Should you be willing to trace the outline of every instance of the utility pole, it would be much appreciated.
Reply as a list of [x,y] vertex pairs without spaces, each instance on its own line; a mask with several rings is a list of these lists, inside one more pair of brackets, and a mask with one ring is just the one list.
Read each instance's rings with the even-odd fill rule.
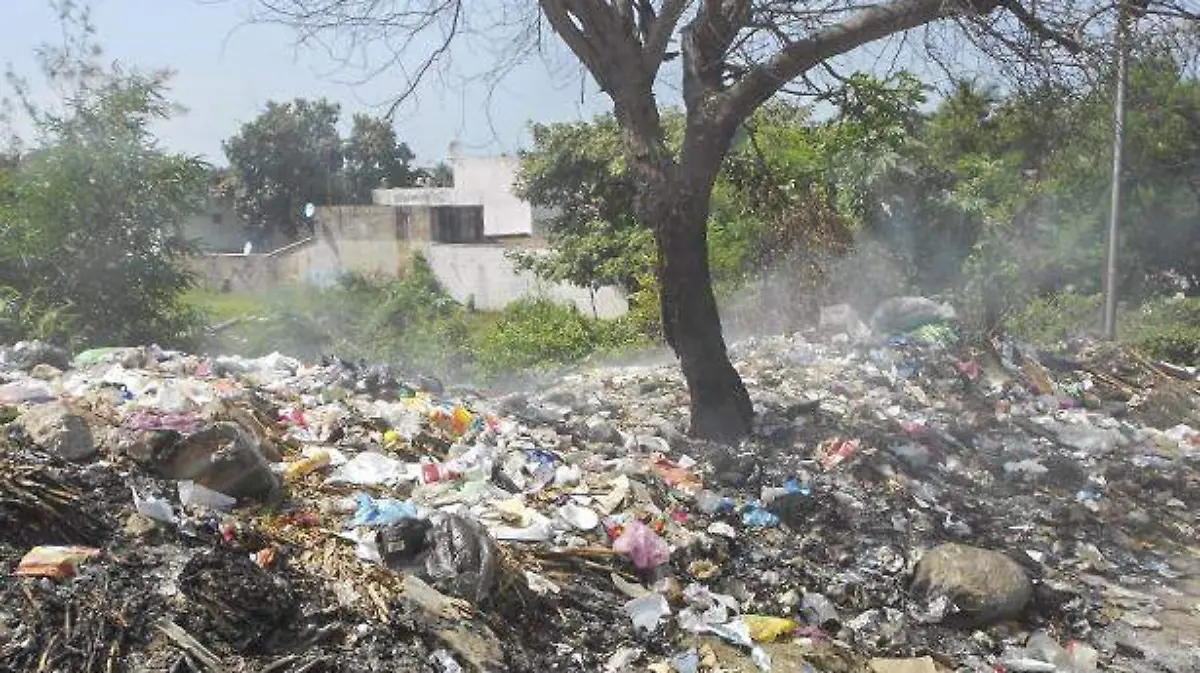
[[1107,234],[1107,251],[1105,281],[1105,299],[1103,321],[1103,332],[1106,339],[1114,340],[1116,336],[1118,224],[1121,204],[1121,177],[1125,119],[1125,101],[1127,73],[1128,47],[1127,33],[1129,17],[1125,2],[1120,2],[1115,36],[1115,46],[1117,53],[1117,64],[1114,110],[1114,120],[1113,157],[1111,187],[1111,206]]

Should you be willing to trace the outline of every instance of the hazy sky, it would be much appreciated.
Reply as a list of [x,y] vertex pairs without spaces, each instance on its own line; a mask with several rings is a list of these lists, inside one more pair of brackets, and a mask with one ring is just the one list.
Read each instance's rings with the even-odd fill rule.
[[[345,123],[356,110],[378,113],[401,86],[401,78],[385,76],[357,85],[358,73],[339,71],[338,62],[323,52],[295,45],[295,32],[279,26],[245,25],[247,0],[93,0],[93,22],[109,57],[147,69],[168,67],[176,71],[171,97],[189,111],[157,129],[163,142],[172,149],[199,154],[216,163],[225,163],[220,142],[257,114],[269,100],[327,97],[342,104]],[[488,86],[462,83],[460,75],[478,71],[492,62],[491,55],[477,55],[458,54],[450,78],[430,81],[411,102],[401,107],[396,119],[398,134],[418,154],[418,163],[429,164],[444,158],[450,141],[458,140],[469,154],[515,151],[527,140],[527,122],[585,119],[610,109],[608,100],[589,85],[582,97],[579,73],[561,54],[552,60],[553,69],[540,60],[531,62],[505,79],[488,100]],[[58,20],[46,0],[0,0],[0,44],[4,63],[37,80],[32,51],[42,43],[61,41]]]

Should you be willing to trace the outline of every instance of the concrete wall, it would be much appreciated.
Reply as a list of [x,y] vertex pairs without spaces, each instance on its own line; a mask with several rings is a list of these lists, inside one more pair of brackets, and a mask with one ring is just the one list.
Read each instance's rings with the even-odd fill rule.
[[577,306],[584,314],[593,315],[593,303],[596,316],[602,318],[616,318],[627,312],[629,306],[622,294],[613,288],[603,288],[594,294],[583,288],[548,283],[527,272],[519,272],[505,254],[511,248],[497,244],[464,245],[431,243],[422,248],[436,276],[454,299],[465,304],[473,298],[476,307],[482,310],[499,310],[519,298],[531,296],[548,298]]
[[454,173],[454,188],[406,188],[373,190],[373,201],[378,205],[401,206],[482,206],[484,213],[484,236],[530,235],[534,233],[534,213],[532,207],[514,193],[513,186],[519,166],[519,158],[514,156],[493,157],[455,157],[450,160]]
[[[214,195],[209,195],[201,211],[185,219],[180,226],[183,235],[197,245],[203,253],[242,253],[248,239],[245,221],[237,215],[232,199]],[[256,252],[269,252],[294,242],[278,231],[274,231],[257,246]]]
[[408,218],[403,210],[384,206],[336,206],[318,208],[315,215],[316,231],[310,243],[284,255],[278,255],[278,278],[284,282],[301,282],[317,286],[327,286],[348,272],[389,277],[395,277],[406,272],[411,260],[411,250],[407,236]]
[[185,219],[181,226],[183,235],[194,242],[204,252],[216,253],[241,252],[246,241],[245,223],[236,215],[232,200],[209,195],[201,211]]
[[[414,251],[423,251],[439,281],[456,300],[465,303],[472,300],[480,310],[499,310],[517,299],[529,296],[544,297],[576,306],[586,314],[607,318],[621,316],[629,309],[624,296],[614,288],[605,288],[593,293],[584,288],[548,283],[527,272],[519,272],[505,254],[515,248],[535,250],[545,243],[532,233],[531,208],[511,194],[511,180],[516,170],[516,159],[455,159],[456,187],[452,190],[376,190],[375,199],[389,205],[318,207],[313,236],[266,254],[232,254],[210,255],[197,260],[194,267],[204,283],[215,290],[226,286],[234,292],[263,292],[282,285],[304,284],[325,288],[346,272],[386,277],[399,277],[408,271]],[[456,206],[483,202],[486,234],[497,241],[479,244],[448,244],[431,242],[432,209],[448,203]]]
[[493,157],[459,157],[452,159],[454,171],[455,189],[474,202],[484,206],[484,236],[528,235],[533,233],[533,213],[529,203],[521,199],[514,193],[513,184],[519,168],[519,159],[514,156]]
[[277,285],[278,279],[276,269],[269,256],[258,254],[245,255],[237,253],[234,254],[213,254],[203,255],[192,259],[189,267],[197,276],[202,285],[213,290],[226,290],[238,293],[246,293],[257,292]]

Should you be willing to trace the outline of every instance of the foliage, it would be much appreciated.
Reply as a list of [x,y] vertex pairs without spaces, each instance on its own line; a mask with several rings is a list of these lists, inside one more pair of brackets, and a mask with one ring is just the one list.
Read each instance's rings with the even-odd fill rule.
[[149,130],[151,125],[169,117],[173,109],[166,96],[167,72],[144,73],[115,64],[103,67],[86,12],[69,3],[58,5],[66,39],[64,46],[40,49],[38,55],[47,86],[63,95],[56,105],[44,108],[33,100],[28,82],[10,72],[9,81],[37,133],[37,140],[5,178],[0,194],[0,286],[4,297],[0,315],[0,340],[34,336],[66,345],[161,342],[178,346],[192,336],[197,317],[178,299],[193,280],[179,262],[191,251],[177,229],[180,221],[198,208],[206,180],[206,167],[198,158],[165,152]]
[[224,142],[223,147],[231,168],[236,177],[235,202],[238,213],[247,222],[253,237],[261,241],[276,231],[292,238],[303,226],[303,210],[306,203],[327,204],[335,200],[335,186],[344,158],[342,142],[336,128],[341,106],[324,99],[313,101],[298,99],[285,103],[269,102],[260,116],[242,126],[238,133]]
[[407,371],[464,379],[491,379],[542,370],[578,362],[584,358],[647,343],[636,325],[626,320],[596,320],[583,315],[578,310],[541,299],[520,300],[496,315],[473,313],[451,299],[439,285],[427,263],[418,255],[404,278],[386,281],[350,274],[328,289],[300,288],[251,298],[197,293],[190,298],[215,323],[236,321],[209,347],[256,356],[278,351],[313,360],[330,353],[348,359],[392,363]]
[[620,131],[614,117],[604,115],[589,123],[534,124],[532,128],[533,149],[523,152],[517,183],[518,193],[535,207],[547,213],[543,224],[552,250],[550,254],[516,252],[511,255],[520,268],[532,270],[544,278],[594,289],[608,285],[618,286],[628,292],[636,292],[645,270],[653,266],[653,238],[651,230],[638,223],[633,213],[636,184],[623,159]]
[[[1182,365],[1200,365],[1200,298],[1192,297],[1156,298],[1124,309],[1118,315],[1119,339],[1151,357]],[[1097,334],[1103,301],[1102,295],[1055,294],[1037,298],[1006,318],[1006,327],[1015,334],[1034,343],[1051,344],[1084,334]]]
[[394,126],[388,120],[357,114],[353,116],[351,133],[345,144],[345,162],[342,179],[345,184],[345,200],[351,203],[372,204],[372,190],[380,188],[401,187],[413,184],[419,174],[409,166],[415,156],[407,145],[398,141]]
[[417,185],[431,187],[454,187],[454,180],[453,169],[447,162],[440,162],[431,168],[422,168],[415,171],[412,184]]
[[1102,295],[1081,295],[1063,293],[1037,297],[1006,316],[1004,323],[1007,330],[1033,343],[1050,344],[1065,340],[1085,333],[1098,331],[1103,302]]
[[496,320],[489,323],[475,335],[475,352],[480,373],[494,375],[504,372],[518,372],[577,362],[596,353],[609,352],[643,344],[639,334],[623,321],[605,321],[588,318],[573,306],[564,306],[546,299],[523,299],[508,305]]

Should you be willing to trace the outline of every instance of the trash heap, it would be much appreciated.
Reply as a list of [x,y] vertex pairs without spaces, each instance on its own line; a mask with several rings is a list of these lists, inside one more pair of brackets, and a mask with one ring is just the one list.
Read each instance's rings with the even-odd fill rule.
[[1200,594],[1195,527],[1200,496],[1200,413],[1195,372],[1093,344],[1077,343],[1051,354],[1000,339],[983,348],[959,345],[950,314],[940,308],[925,321],[875,315],[869,328],[842,306],[817,331],[746,341],[731,351],[758,409],[754,438],[734,447],[689,440],[684,384],[673,363],[587,369],[531,393],[492,395],[332,359],[310,365],[285,357],[200,357],[152,348],[110,348],[68,355],[44,344],[22,343],[0,353],[0,671],[657,671],[829,671],[846,672],[1200,670]]

